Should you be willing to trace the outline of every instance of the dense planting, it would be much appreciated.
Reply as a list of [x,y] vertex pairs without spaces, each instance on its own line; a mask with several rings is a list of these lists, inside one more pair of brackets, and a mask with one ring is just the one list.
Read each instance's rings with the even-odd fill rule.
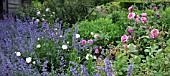
[[[55,18],[60,15],[63,10],[59,12],[54,12],[51,8],[55,8],[49,5],[49,8],[41,7],[41,3],[35,8],[31,8],[32,13],[25,13],[21,12],[20,16],[15,18],[9,15],[3,17],[3,20],[0,20],[0,76],[62,76],[124,76],[147,75],[166,76],[170,74],[170,41],[169,37],[170,33],[169,22],[168,20],[170,20],[169,15],[170,8],[169,7],[164,10],[156,6],[152,6],[144,10],[139,10],[134,4],[127,9],[120,9],[119,4],[114,2],[102,6],[98,6],[88,15],[86,20],[78,22],[75,20],[74,24],[69,27],[67,26],[68,24],[61,20],[59,20],[63,18]],[[69,21],[73,19],[72,18],[67,17]],[[63,13],[63,17],[68,14]],[[69,8],[63,7],[64,10]],[[58,7],[54,10],[58,11]],[[27,8],[23,10],[29,11]]]

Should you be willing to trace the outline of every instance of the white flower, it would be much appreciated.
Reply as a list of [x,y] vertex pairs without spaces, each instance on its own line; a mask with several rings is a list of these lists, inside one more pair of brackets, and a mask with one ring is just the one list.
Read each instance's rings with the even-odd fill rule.
[[49,8],[46,8],[46,12],[50,11],[49,10]]
[[61,35],[58,37],[62,37],[62,35]]
[[31,63],[36,64],[36,62],[34,61]]
[[19,52],[15,52],[16,56],[21,56],[21,53]]
[[56,28],[53,30],[57,31],[59,29]]
[[36,47],[36,48],[40,48],[41,46],[39,43]]
[[76,34],[76,38],[80,38],[80,35],[78,34]]
[[41,38],[37,38],[38,42],[40,39]]
[[55,14],[55,12],[52,13]]
[[67,45],[62,45],[62,49],[64,49],[64,50],[68,48]]
[[26,57],[26,62],[29,63],[33,60],[31,59],[33,58],[29,57],[27,59]]
[[69,44],[69,41],[67,41],[67,44]]
[[37,19],[36,18],[36,22],[39,22],[41,20]]
[[45,16],[44,14],[43,16]]
[[94,33],[92,32],[89,34],[94,35]]
[[87,61],[88,60],[90,59],[88,58],[93,56],[89,54],[86,55],[86,56]]
[[99,36],[100,35],[96,34],[95,33],[94,38],[99,38]]

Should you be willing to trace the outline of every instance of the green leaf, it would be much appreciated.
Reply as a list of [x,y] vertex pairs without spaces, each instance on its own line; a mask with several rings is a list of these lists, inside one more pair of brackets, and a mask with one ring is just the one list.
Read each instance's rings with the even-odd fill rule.
[[145,49],[144,52],[150,52],[150,50],[149,49]]

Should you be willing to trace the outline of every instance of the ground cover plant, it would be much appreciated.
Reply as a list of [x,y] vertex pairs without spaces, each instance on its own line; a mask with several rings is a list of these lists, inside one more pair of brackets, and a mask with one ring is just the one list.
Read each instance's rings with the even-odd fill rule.
[[[144,10],[139,10],[134,4],[127,9],[119,9],[108,11],[114,5],[110,4],[106,4],[106,6],[102,6],[103,8],[99,6],[95,9],[103,11],[93,11],[93,14],[97,12],[99,16],[95,18],[93,15],[89,16],[94,18],[81,21],[71,25],[72,27],[63,28],[64,22],[66,20],[60,20],[60,18],[55,19],[55,17],[47,15],[43,16],[44,12],[55,16],[57,12],[53,13],[52,9],[46,7],[40,11],[36,11],[42,7],[33,8],[36,13],[36,18],[32,18],[31,14],[26,17],[20,18],[21,15],[13,17],[10,15],[3,17],[3,20],[0,20],[0,69],[1,67],[0,74],[2,76],[149,76],[153,75],[158,76],[168,76],[170,73],[170,41],[169,37],[170,33],[169,22],[169,7],[164,10],[162,8],[158,8],[156,5],[152,5],[148,8]],[[53,18],[52,22],[45,19],[40,20],[42,17],[51,19],[51,17]]]

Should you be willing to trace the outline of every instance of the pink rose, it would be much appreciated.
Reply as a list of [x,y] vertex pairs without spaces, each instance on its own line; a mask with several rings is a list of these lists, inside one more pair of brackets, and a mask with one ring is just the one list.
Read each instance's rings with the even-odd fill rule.
[[157,29],[153,29],[151,32],[151,38],[156,38],[159,34],[159,30]]
[[134,18],[135,17],[135,13],[129,13],[128,15],[128,19],[130,19],[130,20]]
[[99,36],[100,35],[96,34],[95,33],[94,38],[99,38]]
[[135,21],[137,23],[139,23],[140,22],[139,18],[136,18]]
[[82,40],[81,44],[82,42],[82,45],[84,45],[86,44],[86,40]]
[[153,10],[156,11],[157,9],[156,5],[154,8],[153,6]]
[[128,40],[128,36],[125,35],[121,37],[121,42],[126,42]]
[[133,5],[129,7],[128,10],[130,12],[134,11],[133,10]]
[[130,27],[129,29],[128,27],[128,33],[132,33],[133,31],[134,30]]
[[88,43],[91,44],[93,43],[93,40],[88,40]]
[[142,15],[141,13],[142,17],[146,17],[147,15],[147,13],[142,13]]
[[147,18],[145,17],[143,17],[141,18],[142,22],[147,22]]
[[99,54],[99,50],[97,49],[95,49],[95,53],[98,54]]

